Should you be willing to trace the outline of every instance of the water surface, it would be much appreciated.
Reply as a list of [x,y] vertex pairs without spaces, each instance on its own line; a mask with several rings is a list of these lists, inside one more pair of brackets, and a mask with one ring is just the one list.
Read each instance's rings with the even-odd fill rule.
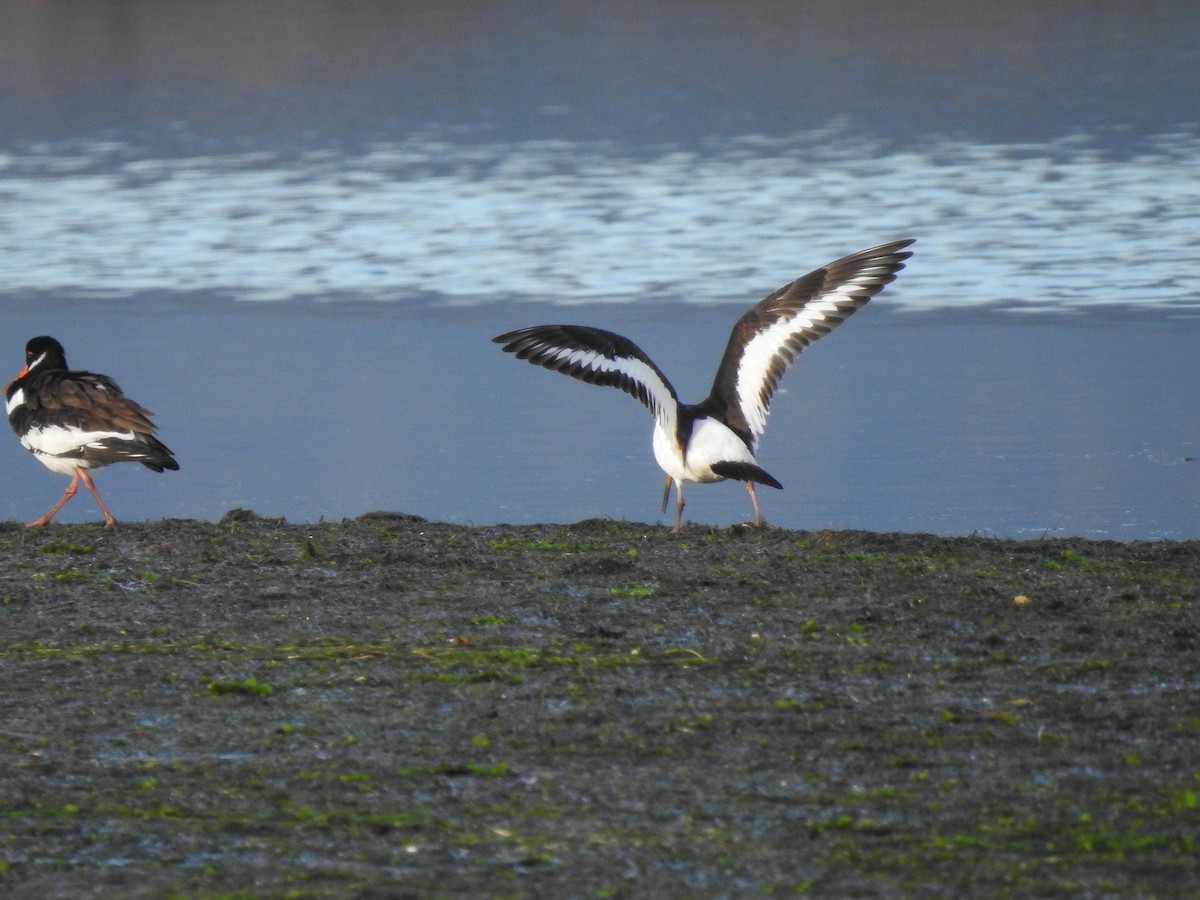
[[[99,475],[118,517],[217,516],[236,504],[302,521],[389,508],[457,522],[564,521],[599,515],[656,521],[660,478],[649,450],[650,419],[627,399],[516,364],[487,342],[494,333],[537,322],[580,321],[627,332],[657,359],[688,400],[703,396],[733,319],[767,291],[836,256],[902,236],[919,238],[909,270],[844,329],[805,353],[777,400],[760,460],[787,488],[763,497],[768,518],[780,525],[1137,538],[1196,536],[1200,505],[1196,450],[1200,164],[1198,13],[1191,4],[955,4],[568,4],[482,9],[472,4],[143,2],[60,6],[18,1],[0,8],[0,293],[14,372],[26,337],[48,331],[63,340],[73,364],[111,373],[157,413],[184,471],[159,477],[125,466]],[[32,519],[63,485],[10,442],[1,516]],[[737,485],[692,487],[688,517],[719,524],[745,519],[749,504]],[[64,510],[65,521],[95,518],[88,497]]]

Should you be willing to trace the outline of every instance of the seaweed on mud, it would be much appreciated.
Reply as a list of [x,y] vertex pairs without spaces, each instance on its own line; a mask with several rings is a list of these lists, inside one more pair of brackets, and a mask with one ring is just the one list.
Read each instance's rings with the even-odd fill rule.
[[1175,895],[1194,864],[1200,793],[1197,636],[1200,632],[1200,542],[1131,543],[686,527],[682,536],[637,523],[594,520],[574,525],[470,528],[381,513],[343,522],[295,525],[236,510],[216,524],[175,520],[105,529],[79,525],[0,529],[0,660],[6,680],[0,724],[0,886],[7,896],[138,896],[263,894],[296,896],[497,894],[646,895],[1053,893]]

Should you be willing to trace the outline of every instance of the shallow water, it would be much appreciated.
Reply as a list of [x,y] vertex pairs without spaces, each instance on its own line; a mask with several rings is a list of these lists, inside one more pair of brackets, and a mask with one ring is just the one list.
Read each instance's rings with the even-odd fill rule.
[[[760,460],[787,488],[763,497],[767,518],[782,525],[1033,535],[1050,532],[1129,538],[1195,537],[1200,520],[1195,349],[1200,310],[1196,208],[1200,208],[1200,52],[1194,43],[1200,12],[1182,2],[1139,11],[1123,5],[957,4],[953,17],[921,4],[685,7],[612,3],[484,12],[468,4],[322,4],[137,2],[65,8],[15,2],[0,9],[0,225],[8,353],[16,370],[25,338],[48,331],[63,340],[73,364],[115,374],[134,397],[154,408],[184,471],[159,477],[125,466],[99,475],[118,517],[215,516],[238,504],[301,521],[387,508],[458,522],[563,521],[598,515],[655,521],[661,481],[649,450],[650,419],[627,400],[515,364],[487,342],[494,333],[542,321],[579,320],[628,333],[656,358],[688,400],[703,395],[733,318],[769,290],[838,255],[905,235],[919,238],[910,268],[845,329],[805,353],[777,399]],[[0,515],[30,519],[51,504],[63,482],[33,464],[13,441],[1,452],[10,473]],[[692,487],[687,515],[705,523],[742,521],[749,505],[738,486]],[[86,496],[65,510],[64,521],[96,518]]]
[[[395,304],[273,305],[161,302],[154,315],[86,302],[61,317],[59,330],[77,366],[115,370],[131,395],[158,411],[164,440],[180,455],[182,472],[156,475],[130,465],[103,470],[98,483],[118,517],[218,517],[237,505],[303,522],[386,509],[461,523],[571,521],[596,516],[670,522],[657,509],[662,480],[650,450],[651,418],[628,398],[519,363],[488,342],[492,335],[547,312],[538,304],[412,311]],[[1194,536],[1200,513],[1196,394],[1179,388],[1193,377],[1198,320],[1093,313],[1077,319],[974,315],[930,321],[879,306],[869,306],[840,332],[807,350],[783,383],[760,452],[760,462],[786,486],[761,495],[766,515],[776,525],[1032,536],[1061,533],[1126,539]],[[735,308],[620,305],[608,310],[601,323],[638,337],[687,399],[705,392]],[[0,516],[30,518],[50,505],[65,481],[35,465],[13,439],[0,446],[0,463],[11,473]],[[750,505],[740,486],[689,486],[688,518],[722,524],[746,520]],[[95,520],[93,502],[83,494],[64,510],[64,521]],[[45,314],[27,308],[9,316],[21,334],[37,329]]]

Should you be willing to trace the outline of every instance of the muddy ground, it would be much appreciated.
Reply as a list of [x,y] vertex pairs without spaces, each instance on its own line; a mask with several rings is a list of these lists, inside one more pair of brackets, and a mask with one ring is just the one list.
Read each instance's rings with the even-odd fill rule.
[[462,527],[379,513],[340,523],[288,525],[236,510],[219,523],[171,521],[117,527],[0,525],[0,764],[0,893],[7,897],[294,896],[820,896],[1193,895],[1200,812],[1200,542],[1119,544],[1081,540],[1012,541],[967,537],[686,527],[684,535],[637,523],[590,521],[568,526]]

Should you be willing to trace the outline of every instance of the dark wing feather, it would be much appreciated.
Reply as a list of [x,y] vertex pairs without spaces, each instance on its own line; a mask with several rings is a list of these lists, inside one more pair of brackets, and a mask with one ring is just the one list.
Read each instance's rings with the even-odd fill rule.
[[150,419],[151,411],[125,396],[114,380],[106,376],[83,371],[50,371],[36,374],[23,384],[25,403],[30,415],[47,424],[78,428],[85,431],[129,431],[137,433],[153,434],[156,428]]
[[762,434],[774,392],[783,373],[805,347],[830,332],[892,282],[912,253],[904,251],[914,240],[900,240],[855,253],[821,267],[772,292],[742,316],[734,326],[706,404],[722,412],[730,426],[751,436],[754,441]]
[[126,461],[139,462],[158,473],[165,469],[178,470],[180,466],[173,457],[172,451],[155,437],[142,433],[136,433],[132,439],[119,439],[109,438],[90,443],[81,450],[79,457],[98,466]]
[[673,416],[677,399],[675,390],[666,377],[640,348],[623,336],[597,328],[574,325],[551,325],[530,327],[503,334],[493,339],[506,352],[512,353],[518,358],[591,384],[615,387],[639,400],[658,420]]

